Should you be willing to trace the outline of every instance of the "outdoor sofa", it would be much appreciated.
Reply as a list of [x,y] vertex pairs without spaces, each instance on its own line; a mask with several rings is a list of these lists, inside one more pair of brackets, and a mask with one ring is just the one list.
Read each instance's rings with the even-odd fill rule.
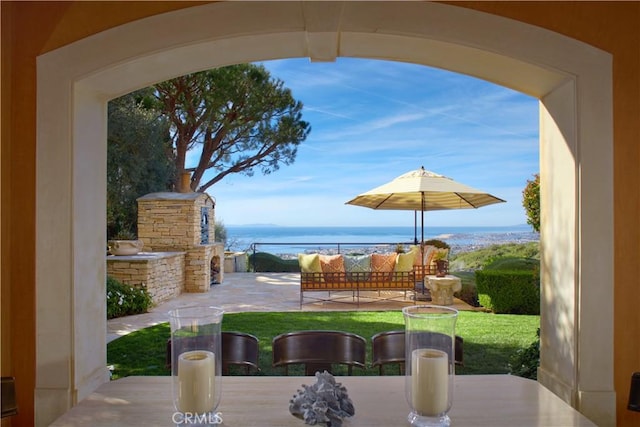
[[[362,292],[377,291],[404,291],[406,299],[406,291],[414,292],[423,290],[423,279],[425,274],[435,274],[435,268],[434,255],[439,252],[448,253],[448,249],[441,249],[431,246],[424,246],[424,264],[421,259],[421,251],[419,246],[413,246],[409,252],[403,253],[379,253],[352,255],[348,254],[341,254],[329,255],[317,253],[297,255],[301,272],[300,295],[300,306],[303,305],[305,293],[316,292],[327,292],[330,298],[332,292],[351,292],[345,297],[339,298],[331,298],[332,301],[349,302],[354,302],[359,305]],[[313,296],[311,300],[328,300]]]

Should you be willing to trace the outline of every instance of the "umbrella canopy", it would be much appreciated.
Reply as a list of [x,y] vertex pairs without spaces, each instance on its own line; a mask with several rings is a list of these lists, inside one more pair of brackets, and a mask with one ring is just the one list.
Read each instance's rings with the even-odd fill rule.
[[457,182],[447,177],[420,168],[420,169],[406,173],[385,184],[359,195],[346,203],[353,205],[368,207],[373,209],[426,211],[435,210],[461,209],[476,208],[506,201],[482,191]]
[[385,210],[413,210],[422,212],[422,241],[424,241],[424,212],[434,210],[465,209],[476,208],[506,201],[477,189],[462,184],[442,175],[428,171],[422,168],[404,174],[387,183],[359,195],[346,203],[353,205]]

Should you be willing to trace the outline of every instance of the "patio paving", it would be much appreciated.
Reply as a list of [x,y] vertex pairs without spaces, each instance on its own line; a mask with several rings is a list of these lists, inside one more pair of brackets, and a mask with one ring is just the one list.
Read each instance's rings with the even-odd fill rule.
[[[359,306],[352,300],[350,292],[332,292],[331,297],[332,301],[314,301],[315,297],[328,298],[327,292],[305,293],[304,304],[300,308],[300,273],[225,273],[223,283],[214,285],[205,293],[184,293],[173,299],[154,307],[147,313],[107,320],[107,342],[137,330],[168,321],[167,312],[172,309],[192,305],[210,304],[221,307],[228,313],[252,311],[308,311],[399,310],[406,306],[413,305],[412,293],[408,292],[405,300],[404,292],[383,291],[379,297],[377,292],[361,293]],[[478,310],[458,299],[454,299],[453,308],[460,310]],[[429,303],[426,301],[418,301],[418,303]]]

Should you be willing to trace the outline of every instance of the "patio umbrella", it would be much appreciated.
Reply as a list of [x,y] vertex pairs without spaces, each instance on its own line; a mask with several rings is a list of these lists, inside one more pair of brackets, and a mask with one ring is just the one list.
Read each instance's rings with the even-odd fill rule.
[[385,210],[412,210],[421,212],[422,243],[424,240],[424,212],[435,210],[466,209],[476,208],[506,201],[482,191],[457,182],[445,176],[426,170],[422,166],[420,169],[408,172],[387,183],[359,195],[346,203],[353,205]]

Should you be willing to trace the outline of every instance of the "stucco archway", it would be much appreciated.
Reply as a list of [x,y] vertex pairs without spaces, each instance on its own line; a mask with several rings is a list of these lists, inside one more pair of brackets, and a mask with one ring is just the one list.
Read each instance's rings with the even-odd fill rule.
[[[106,139],[106,103],[109,99],[155,82],[197,70],[241,62],[290,57],[306,57],[327,61],[339,56],[374,58],[420,63],[474,75],[540,98],[543,235],[542,361],[540,381],[602,426],[615,423],[615,395],[613,389],[613,284],[612,131],[611,57],[606,53],[551,32],[522,23],[448,5],[417,2],[334,2],[321,4],[306,2],[222,2],[152,17],[112,29],[41,56],[38,60],[37,210],[37,344],[36,423],[43,426],[106,380],[104,279]],[[585,340],[599,352],[580,351]]]

